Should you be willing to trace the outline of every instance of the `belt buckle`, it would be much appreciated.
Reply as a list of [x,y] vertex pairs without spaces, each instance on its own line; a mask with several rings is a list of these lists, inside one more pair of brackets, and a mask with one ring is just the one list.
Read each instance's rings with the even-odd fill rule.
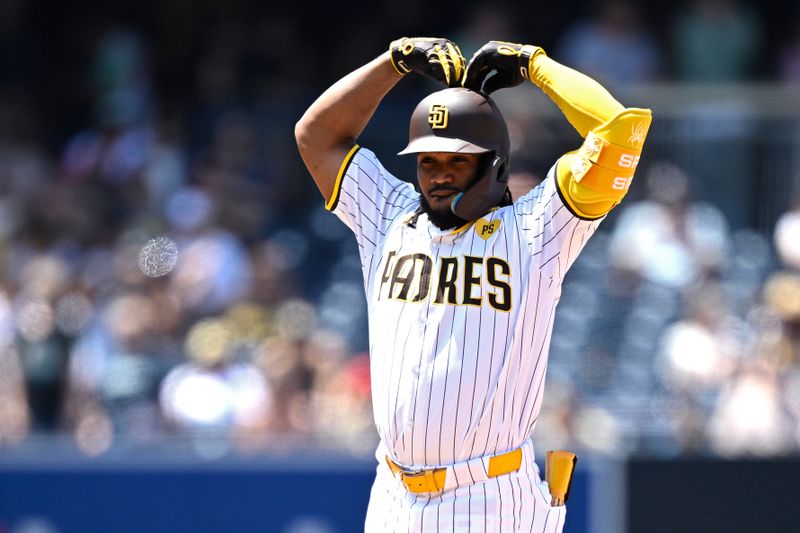
[[441,489],[437,486],[434,474],[434,470],[421,470],[423,471],[411,472],[402,471],[401,478],[409,491],[415,493],[432,493],[439,492]]

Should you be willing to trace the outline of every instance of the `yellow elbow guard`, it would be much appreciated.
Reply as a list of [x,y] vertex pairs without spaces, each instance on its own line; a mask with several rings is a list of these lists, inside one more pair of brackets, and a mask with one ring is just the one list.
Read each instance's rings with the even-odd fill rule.
[[605,123],[589,132],[583,144],[579,150],[562,159],[558,167],[558,183],[565,200],[576,214],[584,218],[598,218],[604,215],[620,201],[627,192],[639,161],[643,144],[652,120],[651,111],[646,109],[629,108],[624,110]]

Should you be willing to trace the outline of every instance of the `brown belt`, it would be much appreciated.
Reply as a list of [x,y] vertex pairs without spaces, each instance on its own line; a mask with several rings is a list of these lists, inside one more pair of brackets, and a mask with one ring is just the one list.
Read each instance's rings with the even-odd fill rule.
[[[444,489],[447,469],[446,467],[415,471],[408,470],[394,462],[390,457],[386,456],[387,465],[395,476],[404,484],[409,492],[416,493],[429,493],[440,492]],[[490,457],[488,461],[488,477],[492,478],[519,470],[522,460],[522,450],[518,448],[509,452]],[[482,457],[476,460],[482,462]]]

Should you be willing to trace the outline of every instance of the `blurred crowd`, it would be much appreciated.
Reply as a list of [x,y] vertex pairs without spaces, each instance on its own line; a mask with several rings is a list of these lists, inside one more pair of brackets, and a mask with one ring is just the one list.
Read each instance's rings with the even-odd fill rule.
[[[211,7],[164,2],[151,13],[60,25],[49,43],[39,42],[37,10],[22,0],[0,0],[0,311],[0,450],[21,450],[38,439],[59,437],[88,457],[115,450],[187,442],[202,456],[327,447],[369,454],[377,441],[371,414],[365,306],[357,248],[347,229],[328,213],[296,153],[291,129],[305,108],[330,82],[368,60],[413,22],[412,11],[385,5],[385,27],[361,25],[372,12],[354,18],[335,46],[301,25],[299,15],[278,14],[236,1],[225,16]],[[724,206],[696,196],[704,178],[666,149],[642,165],[631,197],[603,224],[567,278],[554,332],[545,405],[535,438],[544,445],[580,447],[606,454],[783,454],[800,450],[800,202],[791,205],[769,230],[731,219]],[[781,36],[765,32],[765,13],[752,3],[729,0],[691,0],[674,13],[668,25],[657,26],[632,2],[609,0],[560,16],[565,28],[544,41],[552,56],[597,78],[612,88],[657,81],[734,82],[758,79],[800,82],[800,19]],[[513,122],[516,195],[535,185],[557,155],[575,146],[527,117]],[[536,42],[509,7],[476,4],[448,31],[468,56],[492,37]],[[404,81],[387,101],[386,131],[368,133],[386,156],[402,144],[409,109],[430,87],[425,81]]]
[[613,227],[596,235],[568,275],[553,336],[546,413],[537,430],[546,448],[575,445],[610,455],[646,455],[713,454],[725,456],[765,456],[795,453],[800,449],[800,261],[800,211],[797,206],[780,217],[772,240],[750,229],[731,230],[720,209],[709,203],[692,199],[687,173],[673,163],[657,162],[638,177],[646,197],[620,207]]

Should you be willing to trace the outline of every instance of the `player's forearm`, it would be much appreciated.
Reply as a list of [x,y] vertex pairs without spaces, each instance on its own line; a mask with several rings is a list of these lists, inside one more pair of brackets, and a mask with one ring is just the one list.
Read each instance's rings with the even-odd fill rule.
[[584,137],[592,130],[613,118],[623,110],[624,106],[615,100],[607,90],[593,79],[575,70],[560,64],[542,53],[534,55],[530,62],[530,80],[555,102],[575,129]]
[[325,91],[307,110],[295,127],[295,134],[299,150],[311,174],[326,197],[333,186],[339,166],[344,157],[366,126],[382,99],[401,78],[392,65],[387,52],[341,79]]

